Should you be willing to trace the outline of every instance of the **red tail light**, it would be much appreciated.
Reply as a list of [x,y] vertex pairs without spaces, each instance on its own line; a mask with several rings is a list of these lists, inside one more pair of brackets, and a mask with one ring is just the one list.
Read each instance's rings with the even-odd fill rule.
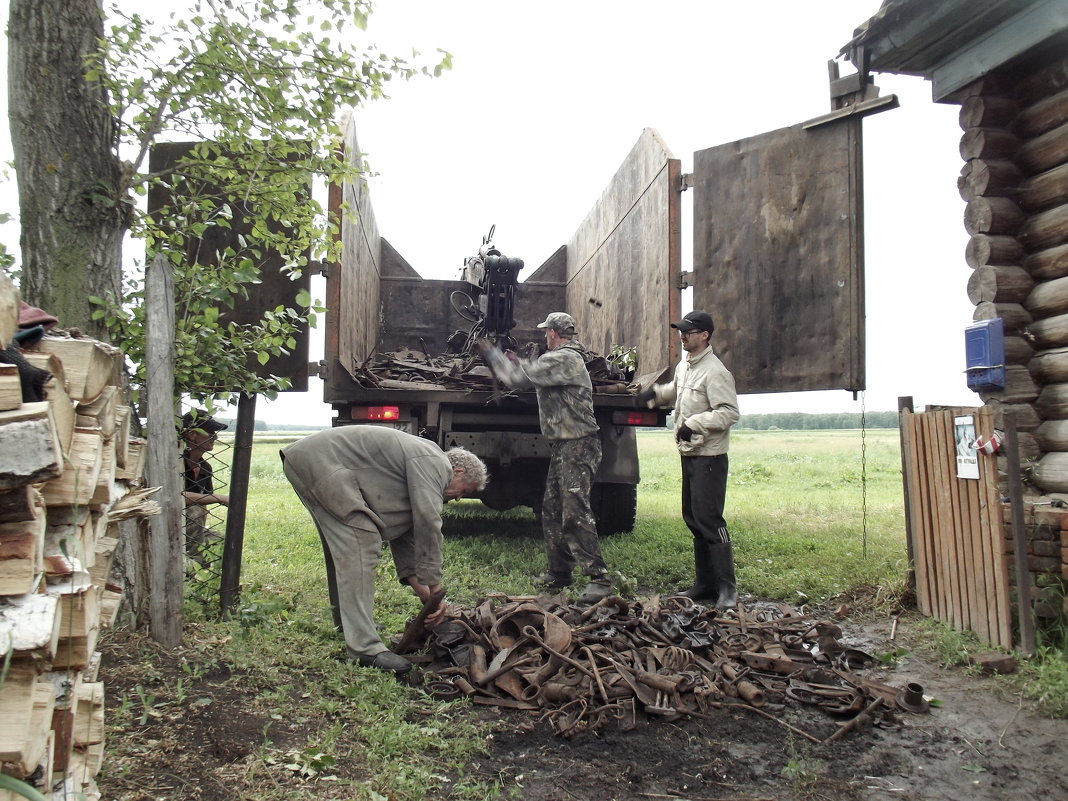
[[398,406],[372,406],[370,407],[353,407],[351,410],[353,420],[386,421],[400,420],[400,411]]
[[614,411],[612,414],[612,423],[616,425],[639,426],[652,426],[654,427],[659,425],[658,414],[656,411]]

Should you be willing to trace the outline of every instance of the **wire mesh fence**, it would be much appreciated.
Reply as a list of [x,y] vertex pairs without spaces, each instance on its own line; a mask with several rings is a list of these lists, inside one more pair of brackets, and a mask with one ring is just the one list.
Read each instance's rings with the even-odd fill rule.
[[188,599],[201,605],[206,615],[217,615],[221,611],[220,592],[230,481],[230,468],[233,446],[231,442],[217,439],[217,431],[208,426],[191,425],[187,415],[182,421],[183,448],[182,459],[184,509],[185,570]]

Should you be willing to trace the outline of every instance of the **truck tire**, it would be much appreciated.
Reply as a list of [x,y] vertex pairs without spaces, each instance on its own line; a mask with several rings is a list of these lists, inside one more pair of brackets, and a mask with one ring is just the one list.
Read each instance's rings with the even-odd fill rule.
[[597,521],[597,534],[601,537],[633,530],[636,517],[637,487],[631,484],[600,483],[593,486],[591,492],[591,506]]

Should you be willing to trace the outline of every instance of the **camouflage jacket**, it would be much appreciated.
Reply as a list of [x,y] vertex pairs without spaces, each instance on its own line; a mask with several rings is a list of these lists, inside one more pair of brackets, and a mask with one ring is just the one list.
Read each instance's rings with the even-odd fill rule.
[[592,383],[585,365],[587,352],[581,343],[571,341],[543,354],[539,358],[512,363],[496,350],[490,366],[501,381],[510,387],[519,389],[534,388],[538,399],[541,431],[546,438],[553,440],[565,440],[576,439],[596,433],[598,429],[594,414],[592,395]]

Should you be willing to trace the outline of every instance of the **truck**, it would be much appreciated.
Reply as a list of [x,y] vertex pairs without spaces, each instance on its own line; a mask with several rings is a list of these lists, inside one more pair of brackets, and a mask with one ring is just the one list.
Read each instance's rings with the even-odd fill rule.
[[[492,229],[456,280],[423,279],[379,231],[366,184],[357,180],[332,189],[328,208],[340,227],[341,258],[327,269],[324,377],[324,399],[334,409],[333,425],[387,425],[436,441],[443,449],[461,445],[485,460],[492,480],[477,497],[495,511],[529,505],[538,515],[548,467],[550,444],[541,436],[535,392],[500,392],[491,387],[429,387],[424,384],[378,386],[361,378],[377,353],[407,351],[423,354],[466,354],[478,335],[528,352],[544,339],[537,325],[552,311],[568,311],[576,320],[579,341],[602,356],[621,350],[634,354],[632,380],[645,384],[665,374],[679,353],[669,323],[681,313],[678,166],[654,130],[646,129],[572,237],[524,280],[518,280],[524,261],[497,250]],[[632,394],[600,391],[595,383],[594,406],[604,455],[590,496],[600,535],[629,531],[634,525],[639,474],[636,428],[665,425],[666,411],[635,408]],[[361,159],[355,130],[350,121],[344,143],[346,159]]]

